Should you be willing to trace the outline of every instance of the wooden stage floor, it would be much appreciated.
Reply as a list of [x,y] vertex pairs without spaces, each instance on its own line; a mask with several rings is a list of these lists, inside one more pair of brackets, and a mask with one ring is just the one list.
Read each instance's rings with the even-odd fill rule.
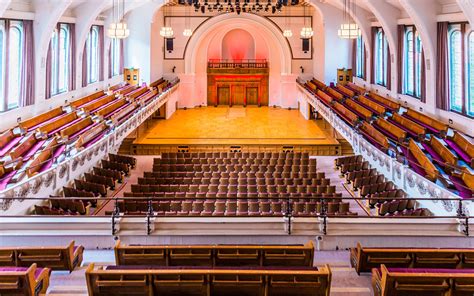
[[298,110],[291,110],[267,107],[205,107],[183,110],[178,110],[169,120],[160,120],[153,123],[132,143],[136,145],[308,145],[312,146],[327,145],[338,145],[339,143],[330,133],[322,128],[314,121],[305,119]]

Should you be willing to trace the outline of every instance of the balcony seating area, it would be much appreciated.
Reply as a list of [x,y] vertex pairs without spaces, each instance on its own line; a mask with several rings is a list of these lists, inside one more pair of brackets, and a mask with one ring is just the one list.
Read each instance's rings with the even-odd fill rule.
[[49,284],[51,269],[47,268],[39,268],[35,263],[28,267],[0,267],[0,295],[16,295],[35,296],[41,294],[46,294]]
[[449,127],[449,125],[433,117],[403,106],[390,99],[351,83],[346,85],[327,86],[316,78],[305,82],[299,82],[303,87],[338,115],[377,148],[396,158],[422,176],[433,182],[440,184],[446,188],[453,191],[463,198],[474,198],[474,187],[471,180],[474,175],[474,143],[465,135]]
[[0,133],[0,191],[26,177],[31,177],[48,169],[55,164],[80,150],[87,148],[97,142],[112,129],[121,124],[129,118],[140,108],[146,105],[166,90],[174,85],[168,81],[160,78],[149,87],[144,84],[140,87],[121,84],[110,87],[108,91],[99,91],[51,110],[28,119],[21,120],[16,127],[9,128]]

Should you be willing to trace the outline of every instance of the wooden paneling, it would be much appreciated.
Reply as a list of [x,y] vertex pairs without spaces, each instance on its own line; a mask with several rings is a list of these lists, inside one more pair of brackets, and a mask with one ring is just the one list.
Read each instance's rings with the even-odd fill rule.
[[229,105],[230,103],[230,88],[228,87],[218,87],[218,98],[217,96],[218,105]]
[[245,105],[245,85],[234,85],[232,88],[231,99],[232,97],[232,105],[238,105],[240,106]]
[[258,105],[258,96],[259,98],[258,91],[258,87],[247,87],[246,90],[246,101],[247,105]]

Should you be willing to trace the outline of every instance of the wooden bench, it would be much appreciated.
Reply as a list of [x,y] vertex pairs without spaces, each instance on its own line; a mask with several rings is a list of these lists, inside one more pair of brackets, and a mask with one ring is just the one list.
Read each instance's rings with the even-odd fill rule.
[[420,138],[424,137],[426,133],[426,129],[420,125],[396,113],[394,113],[390,119],[389,122],[404,130],[413,137],[416,138]]
[[129,84],[125,83],[121,82],[121,83],[111,86],[108,89],[108,91],[113,93],[114,92],[128,85]]
[[343,105],[337,102],[335,102],[333,106],[333,109],[348,123],[352,126],[355,126],[357,123],[359,119],[357,115],[348,109]]
[[311,241],[304,245],[292,245],[288,246],[282,245],[234,245],[161,245],[139,246],[126,246],[117,241],[114,251],[117,265],[134,265],[187,266],[266,266],[313,266],[314,250],[314,243]]
[[319,89],[316,92],[316,94],[325,105],[330,106],[331,106],[334,99],[323,91]]
[[350,255],[351,266],[355,269],[358,274],[362,272],[370,272],[372,268],[377,268],[384,264],[389,267],[410,268],[474,268],[474,249],[464,248],[448,248],[444,249],[434,248],[381,248],[371,247],[363,248],[359,242],[355,248],[351,248]]
[[69,139],[73,139],[80,135],[81,132],[86,130],[87,127],[91,126],[95,123],[94,122],[90,116],[87,117],[72,125],[60,131],[60,136],[62,137],[66,137]]
[[445,136],[448,130],[449,126],[449,125],[433,118],[432,117],[416,111],[412,109],[408,109],[404,114],[403,112],[403,116],[415,122],[424,127],[431,132],[439,135],[443,137]]
[[49,111],[33,117],[29,119],[20,122],[18,125],[22,130],[27,131],[34,129],[44,124],[49,121],[66,113],[62,108],[63,107],[59,107],[53,109]]
[[401,106],[400,104],[393,101],[389,99],[379,95],[377,93],[370,91],[368,96],[380,104],[384,107],[391,110],[393,112],[398,112]]
[[45,146],[41,152],[37,154],[31,162],[26,165],[27,166],[26,173],[29,178],[35,175],[39,172],[43,171],[44,168],[48,167],[49,161],[54,161],[53,157],[55,149],[57,149],[58,144],[56,136]]
[[370,121],[373,116],[373,115],[372,111],[369,110],[359,104],[355,101],[351,99],[347,99],[344,103],[357,113],[358,113],[359,116],[364,120]]
[[357,99],[360,103],[368,107],[375,113],[380,116],[384,116],[382,115],[386,113],[386,108],[379,104],[371,100],[364,96],[359,96]]
[[36,264],[32,264],[28,267],[0,267],[0,295],[15,295],[36,296],[42,294],[46,294],[49,284],[51,270],[48,268],[38,268]]
[[169,81],[166,80],[164,81],[157,86],[156,88],[159,93],[163,92],[170,84]]
[[470,189],[474,190],[474,175],[471,174],[466,172],[463,172],[461,178],[464,182]]
[[43,140],[38,140],[35,135],[32,133],[30,135],[22,139],[22,140],[14,149],[13,148],[9,154],[11,158],[12,161],[18,160],[20,157],[25,160],[25,161],[29,159],[40,149],[42,145],[45,141]]
[[314,77],[311,81],[312,83],[316,85],[317,88],[322,90],[325,91],[327,87],[325,83],[322,82],[315,78]]
[[90,264],[86,270],[86,277],[89,295],[93,296],[104,295],[130,295],[134,294],[145,295],[202,295],[211,296],[215,295],[238,296],[244,295],[265,296],[281,295],[292,296],[330,296],[331,271],[328,265],[319,269],[310,267],[302,268],[287,268],[283,269],[273,268],[236,267],[235,269],[202,267],[202,268],[181,267],[175,268],[166,268],[154,267],[141,269],[116,266],[110,266],[105,269],[95,268],[94,264]]
[[114,126],[118,126],[128,119],[130,115],[131,114],[136,110],[138,106],[136,102],[132,102],[116,110],[110,114],[110,120],[116,125]]
[[100,136],[104,134],[108,130],[108,126],[105,122],[101,122],[99,123],[80,135],[75,145],[76,149],[77,148],[85,147],[86,148],[94,143],[100,139]]
[[106,107],[108,104],[116,100],[116,99],[115,95],[109,95],[100,99],[82,106],[81,110],[87,114],[94,113],[95,113],[99,110]]
[[133,101],[140,97],[148,92],[150,92],[150,89],[145,85],[144,85],[139,88],[135,90],[134,91],[127,94],[126,97],[130,99],[129,100]]
[[[452,171],[458,164],[458,158],[439,140],[435,136],[431,136],[431,137],[428,143],[422,143],[423,147],[429,152],[433,159],[437,161],[439,165],[444,166],[448,171]],[[445,163],[451,166],[452,167],[446,166],[445,167]]]
[[0,134],[0,158],[3,157],[8,154],[11,150],[11,149],[23,138],[18,135],[14,134],[12,129],[10,129]]
[[80,120],[76,112],[72,112],[60,118],[38,128],[38,130],[42,133],[48,135],[48,136],[60,131],[60,129],[65,128],[70,125],[74,124],[75,122]]
[[105,95],[104,91],[99,91],[82,98],[81,98],[70,103],[69,105],[75,109],[80,108],[84,105],[96,100],[104,96],[106,96]]
[[28,247],[0,247],[0,266],[6,266],[27,267],[34,263],[39,267],[48,268],[54,270],[67,270],[71,272],[82,263],[84,247],[82,246],[75,246],[75,242],[71,241],[67,246]]
[[348,82],[347,85],[349,88],[355,91],[359,94],[361,94],[361,95],[366,93],[366,89],[352,82]]
[[395,125],[380,117],[374,122],[374,126],[378,127],[385,135],[394,140],[398,142],[404,142],[407,136],[407,132]]
[[374,145],[379,149],[388,149],[390,146],[389,142],[387,137],[367,122],[364,121],[362,125],[360,126],[360,130],[367,139]]
[[140,96],[135,102],[139,103],[141,106],[145,106],[147,104],[158,95],[158,90],[155,89],[149,92],[144,95]]
[[155,81],[150,83],[150,87],[153,88],[157,88],[158,86],[159,85],[164,82],[165,82],[165,80],[163,77]]
[[343,94],[336,90],[330,87],[327,87],[325,91],[326,93],[330,95],[334,98],[340,102],[346,97]]
[[436,269],[410,269],[388,268],[383,264],[379,269],[373,269],[372,274],[372,285],[375,296],[392,295],[469,295],[473,295],[474,277],[474,269],[464,270]]
[[410,166],[419,174],[431,181],[435,182],[439,175],[439,171],[416,143],[413,139],[410,139],[408,147],[409,156],[407,157],[410,162]]
[[348,88],[343,85],[338,83],[336,86],[337,89],[344,94],[350,98],[352,98],[357,94],[354,91]]
[[464,135],[459,132],[455,131],[453,135],[454,136],[448,136],[445,140],[446,143],[469,165],[473,168],[474,168],[474,144],[467,139]]
[[313,82],[309,81],[308,80],[305,84],[305,86],[310,92],[315,93],[317,89],[317,87]]
[[116,91],[115,93],[119,95],[120,96],[124,96],[138,88],[138,86],[136,85],[128,85]]
[[95,113],[98,116],[103,118],[108,119],[109,117],[113,112],[129,103],[127,99],[123,98],[118,100],[104,108],[103,108]]

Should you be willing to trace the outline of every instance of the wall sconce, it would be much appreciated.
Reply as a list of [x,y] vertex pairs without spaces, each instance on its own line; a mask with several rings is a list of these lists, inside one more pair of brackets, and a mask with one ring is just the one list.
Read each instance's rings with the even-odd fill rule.
[[172,73],[175,73],[176,67],[177,66],[173,66],[172,71]]
[[304,67],[302,66],[300,66],[301,72],[303,75],[304,71]]

